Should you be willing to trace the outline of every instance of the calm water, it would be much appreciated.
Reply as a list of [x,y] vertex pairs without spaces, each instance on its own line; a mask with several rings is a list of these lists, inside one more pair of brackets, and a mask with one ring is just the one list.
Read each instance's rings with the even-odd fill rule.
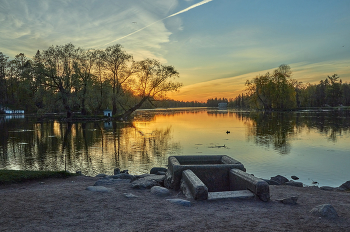
[[244,164],[248,172],[263,178],[267,178],[279,174],[288,178],[292,175],[297,175],[304,184],[311,185],[312,181],[317,181],[321,185],[338,186],[350,179],[349,171],[350,157],[350,111],[336,111],[285,113],[275,113],[265,114],[212,109],[188,109],[186,110],[166,110],[138,111],[135,121],[131,123],[112,123],[96,122],[67,124],[56,121],[39,121],[35,118],[27,117],[20,118],[6,117],[0,117],[0,169],[27,170],[67,170],[73,172],[80,170],[83,174],[92,176],[101,173],[112,174],[115,167],[128,170],[133,174],[140,174],[148,172],[154,166],[167,166],[167,157],[171,155],[227,155],[236,159]]

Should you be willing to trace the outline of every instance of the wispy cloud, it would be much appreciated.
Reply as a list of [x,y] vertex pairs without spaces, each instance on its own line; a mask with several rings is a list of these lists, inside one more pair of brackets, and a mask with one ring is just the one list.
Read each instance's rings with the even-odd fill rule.
[[164,20],[165,19],[170,18],[172,17],[188,11],[196,7],[200,6],[209,2],[214,1],[212,0],[204,0],[200,2],[192,5],[189,7],[185,8],[185,9],[175,13],[166,17],[156,21],[152,23],[147,25],[142,28],[135,31],[122,37],[116,39],[112,41],[105,44],[104,45],[104,46],[115,42],[128,37],[145,29],[159,22]]
[[[185,86],[178,92],[169,96],[177,100],[195,100],[206,101],[208,98],[219,97],[233,98],[244,92],[246,80],[250,80],[259,75],[262,75],[268,72],[272,72],[275,68],[253,72],[227,78],[223,78],[214,80],[197,83]],[[350,60],[346,59],[330,62],[307,63],[303,62],[290,64],[292,71],[293,71],[292,78],[305,83],[317,84],[321,80],[326,79],[328,75],[338,74],[341,78],[350,76],[350,70],[349,68]]]

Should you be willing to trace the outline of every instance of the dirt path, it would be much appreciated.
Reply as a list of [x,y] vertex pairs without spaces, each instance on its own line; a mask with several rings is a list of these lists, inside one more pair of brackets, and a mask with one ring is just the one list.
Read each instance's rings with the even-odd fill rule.
[[[327,192],[314,187],[302,188],[287,186],[270,186],[271,201],[267,203],[256,200],[193,201],[193,206],[187,207],[172,204],[164,199],[169,198],[185,198],[180,192],[173,192],[170,197],[162,198],[152,195],[149,190],[136,190],[131,188],[129,183],[122,181],[111,187],[113,191],[106,193],[92,192],[84,189],[88,186],[93,185],[98,178],[78,176],[65,179],[51,179],[45,180],[41,183],[37,181],[0,187],[0,231],[350,231],[350,192]],[[336,219],[317,218],[309,213],[312,208],[321,204],[332,204],[340,217]],[[286,205],[276,201],[278,199],[291,196],[299,196],[298,205]],[[123,193],[133,193],[138,198],[126,198]]]

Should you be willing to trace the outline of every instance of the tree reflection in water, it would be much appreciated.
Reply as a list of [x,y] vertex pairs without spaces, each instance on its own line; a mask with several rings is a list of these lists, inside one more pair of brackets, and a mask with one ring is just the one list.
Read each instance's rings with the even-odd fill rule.
[[291,147],[290,141],[297,135],[296,134],[302,131],[302,129],[312,130],[316,130],[321,134],[328,137],[328,139],[334,142],[338,141],[336,137],[349,132],[350,124],[349,117],[350,119],[350,111],[345,110],[341,111],[331,111],[327,112],[317,111],[293,112],[236,112],[236,117],[243,121],[248,129],[248,139],[253,139],[256,144],[267,147],[271,146],[281,154],[289,154]]
[[[90,123],[70,123],[54,121],[42,122],[20,122],[18,123],[13,122],[6,124],[6,129],[0,132],[1,141],[0,168],[28,170],[66,170],[73,172],[80,170],[85,175],[95,175],[99,173],[105,173],[112,174],[114,168],[127,169],[134,174],[139,174],[147,172],[154,166],[165,166],[167,163],[167,155],[175,153],[180,149],[179,144],[172,142],[171,127],[164,129],[155,129],[147,133],[141,130],[132,123],[100,122]],[[0,126],[4,127],[5,123]]]

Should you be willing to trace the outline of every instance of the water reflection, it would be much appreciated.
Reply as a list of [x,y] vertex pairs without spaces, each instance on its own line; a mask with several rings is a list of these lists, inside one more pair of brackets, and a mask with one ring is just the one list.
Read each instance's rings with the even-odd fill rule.
[[56,121],[38,121],[34,118],[15,118],[7,119],[0,116],[0,169],[45,170],[67,170],[73,172],[80,170],[87,175],[95,175],[99,173],[112,174],[114,168],[129,169],[131,173],[136,174],[146,173],[154,166],[167,167],[167,157],[171,155],[227,155],[240,161],[246,166],[247,170],[257,175],[266,178],[279,174],[294,175],[298,174],[302,180],[302,173],[307,178],[318,180],[328,178],[328,185],[341,180],[343,173],[349,168],[344,164],[350,161],[348,146],[350,123],[350,111],[314,112],[277,112],[265,113],[196,108],[189,110],[162,110],[138,111],[132,123],[100,122],[94,122],[68,123]]
[[[26,124],[32,126],[24,130],[25,124],[12,121],[11,123],[1,124],[1,138],[0,145],[1,153],[0,168],[28,170],[66,170],[74,172],[80,170],[87,175],[94,175],[102,172],[107,173],[111,173],[116,166],[122,169],[128,169],[134,173],[143,173],[148,171],[153,166],[165,166],[167,162],[167,154],[175,152],[180,149],[179,144],[171,142],[171,127],[158,129],[147,131],[141,130],[132,123],[101,122],[89,123],[61,123],[56,121],[48,122],[41,122],[37,123],[33,121]],[[138,123],[142,123],[141,119]]]
[[321,134],[328,137],[329,141],[336,142],[338,137],[349,131],[350,125],[349,117],[350,119],[349,111],[332,111],[328,112],[259,112],[243,113],[239,112],[235,113],[237,117],[244,122],[248,129],[248,139],[253,140],[258,145],[269,147],[271,146],[281,154],[288,154],[292,148],[290,143],[297,134],[305,129],[309,131],[315,129]]

